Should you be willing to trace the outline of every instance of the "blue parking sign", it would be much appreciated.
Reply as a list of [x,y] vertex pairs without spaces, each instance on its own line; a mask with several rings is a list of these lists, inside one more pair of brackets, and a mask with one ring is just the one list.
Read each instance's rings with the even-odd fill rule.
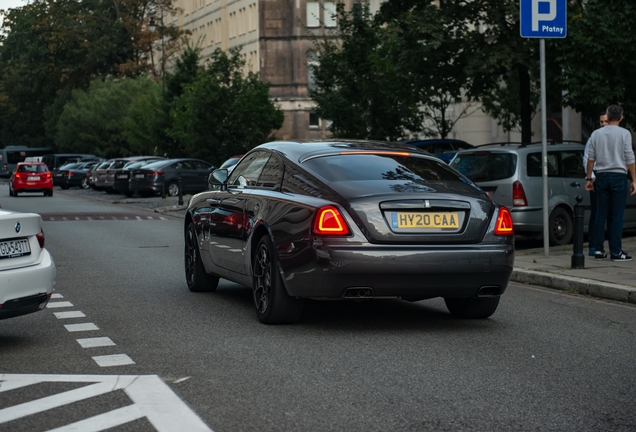
[[567,31],[567,0],[520,0],[520,31],[521,37],[528,38],[565,38]]

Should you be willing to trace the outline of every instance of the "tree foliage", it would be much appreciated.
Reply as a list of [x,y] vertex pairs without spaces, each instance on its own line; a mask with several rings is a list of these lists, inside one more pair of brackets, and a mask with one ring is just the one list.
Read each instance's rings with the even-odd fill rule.
[[[37,145],[50,145],[56,131],[57,119],[74,89],[85,89],[97,76],[129,77],[153,74],[151,58],[153,43],[161,36],[149,32],[146,26],[146,15],[150,4],[158,4],[168,13],[172,11],[172,0],[160,0],[151,2],[147,0],[35,0],[22,7],[9,10],[5,16],[0,37],[0,135],[4,142]],[[169,42],[174,40],[181,31],[165,25],[161,31]]]
[[562,66],[561,84],[566,91],[564,103],[596,120],[599,112],[616,103],[623,106],[627,123],[636,128],[636,82],[633,76],[636,66],[636,47],[633,34],[633,24],[636,20],[636,3],[617,0],[571,0],[568,5],[568,37],[554,44],[558,54],[557,62]]
[[[58,122],[56,140],[57,148],[61,151],[89,153],[104,157],[129,156],[143,152],[154,153],[154,148],[151,141],[154,133],[152,116],[160,111],[157,97],[153,97],[160,85],[148,78],[125,78],[118,80],[110,79],[93,81],[87,90],[73,90],[71,100],[65,105]],[[147,130],[148,136],[141,136]],[[150,121],[144,120],[150,116]],[[149,111],[141,112],[144,108]]]
[[310,94],[317,104],[316,112],[320,117],[331,120],[330,131],[335,135],[341,137],[367,139],[394,140],[404,136],[406,129],[416,130],[423,119],[416,105],[417,95],[407,77],[399,68],[397,56],[401,54],[395,47],[388,29],[372,20],[367,7],[351,12],[345,11],[341,3],[337,10],[340,29],[337,39],[315,40],[320,62],[319,66],[312,68],[317,88]]
[[269,86],[261,82],[256,74],[251,72],[244,74],[245,61],[237,48],[227,53],[217,49],[193,82],[183,87],[183,94],[177,97],[171,113],[172,126],[168,133],[176,142],[180,153],[199,158],[218,164],[234,154],[240,154],[268,140],[273,131],[281,127],[284,119],[283,112],[269,99]]

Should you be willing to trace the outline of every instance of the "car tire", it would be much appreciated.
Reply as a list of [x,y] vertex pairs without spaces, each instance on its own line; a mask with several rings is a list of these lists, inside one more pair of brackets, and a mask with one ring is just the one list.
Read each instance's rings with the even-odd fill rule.
[[185,236],[185,245],[184,258],[186,281],[189,290],[193,292],[212,292],[216,290],[219,282],[219,276],[208,274],[205,269],[201,260],[200,253],[198,247],[194,224],[190,223],[187,228]]
[[549,238],[550,244],[554,246],[571,244],[573,235],[573,221],[571,216],[567,210],[561,207],[557,207],[551,212],[549,219]]
[[14,197],[18,197],[18,194],[20,194],[16,191],[14,191],[13,194]]
[[269,236],[265,235],[259,240],[253,262],[253,297],[257,316],[260,322],[267,324],[286,324],[293,323],[299,320],[304,308],[304,300],[291,297],[286,291],[280,275],[274,246]]
[[65,190],[69,189],[69,186],[61,186],[59,187],[63,190]]
[[90,184],[88,183],[88,179],[84,178],[81,181],[80,187],[83,189],[87,189],[90,188]]
[[449,312],[455,317],[463,319],[484,319],[490,317],[496,310],[499,303],[500,297],[484,297],[482,298],[446,298],[444,299]]
[[172,196],[178,196],[179,194],[179,187],[178,183],[173,181],[173,182],[168,183],[166,187],[166,191],[167,195]]

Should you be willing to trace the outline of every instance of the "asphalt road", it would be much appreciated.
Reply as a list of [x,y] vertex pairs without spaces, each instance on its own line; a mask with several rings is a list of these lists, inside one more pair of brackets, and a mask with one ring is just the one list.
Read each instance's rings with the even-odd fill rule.
[[[250,289],[222,280],[216,293],[190,293],[184,284],[182,224],[179,218],[161,217],[141,209],[92,201],[56,190],[55,197],[9,197],[7,185],[0,185],[0,203],[4,208],[58,215],[57,219],[44,221],[47,246],[58,265],[55,303],[68,302],[72,304],[0,322],[0,392],[0,431],[50,430],[80,421],[116,425],[115,430],[314,431],[467,431],[553,430],[564,431],[632,431],[636,429],[636,307],[511,283],[492,319],[473,321],[452,319],[440,299],[411,303],[397,301],[351,302],[311,302],[300,324],[289,326],[265,326],[258,322],[252,309]],[[113,344],[83,348],[84,339],[104,342],[106,338]],[[59,318],[60,312],[80,312],[85,317]],[[121,362],[113,366],[99,366],[105,361]],[[87,389],[85,382],[100,382]],[[77,430],[90,430],[85,422]]]

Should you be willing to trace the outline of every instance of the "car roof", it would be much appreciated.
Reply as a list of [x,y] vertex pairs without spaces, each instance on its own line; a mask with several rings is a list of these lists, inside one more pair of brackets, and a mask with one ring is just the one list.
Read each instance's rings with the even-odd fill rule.
[[[528,150],[535,150],[543,148],[541,142],[524,143],[520,142],[497,142],[493,143],[483,144],[471,149],[463,150],[459,152],[463,154],[468,153],[473,153],[486,150],[508,151],[513,152]],[[575,149],[584,148],[584,143],[577,141],[567,141],[559,143],[553,141],[547,142],[547,151],[556,150],[561,150],[570,148]]]
[[386,141],[358,140],[342,139],[344,140],[315,141],[317,140],[277,141],[271,142],[259,145],[250,152],[260,149],[267,149],[281,153],[290,159],[302,162],[308,158],[322,155],[337,154],[343,151],[359,152],[370,151],[400,151],[424,155],[432,157],[430,153],[411,145],[407,144]]

